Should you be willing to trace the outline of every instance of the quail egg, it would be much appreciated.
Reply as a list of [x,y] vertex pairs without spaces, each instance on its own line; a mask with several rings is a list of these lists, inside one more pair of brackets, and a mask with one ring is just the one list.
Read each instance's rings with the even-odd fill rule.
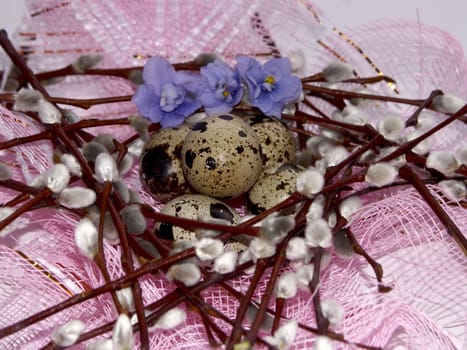
[[248,194],[248,207],[253,214],[257,214],[276,205],[287,198],[296,191],[296,177],[299,170],[296,166],[288,164],[283,164],[273,172],[267,171],[263,172],[256,183],[251,189]]
[[263,163],[264,168],[284,163],[294,163],[296,156],[296,145],[295,140],[290,133],[287,127],[283,123],[276,119],[268,117],[264,115],[259,114],[248,116],[244,119],[255,131],[260,139]]
[[162,201],[166,201],[179,195],[191,192],[189,186],[184,177],[181,164],[181,156],[182,144],[186,136],[190,130],[190,126],[182,125],[176,128],[164,128],[159,130],[153,134],[146,144],[144,149],[140,158],[140,177],[142,182],[155,199]]
[[[160,212],[164,214],[185,218],[204,221],[206,222],[222,220],[231,224],[237,224],[240,218],[237,212],[231,207],[219,200],[205,195],[197,194],[187,194],[175,198],[166,203]],[[191,241],[196,239],[196,233],[172,224],[164,222],[162,223],[158,222],[155,226],[155,232],[158,237],[171,240],[187,240]]]
[[252,127],[237,116],[228,114],[209,117],[193,125],[191,130],[186,137],[182,149],[182,165],[185,177],[192,187],[200,193],[220,198],[236,197],[248,191],[255,183],[262,169],[261,147],[259,139]]

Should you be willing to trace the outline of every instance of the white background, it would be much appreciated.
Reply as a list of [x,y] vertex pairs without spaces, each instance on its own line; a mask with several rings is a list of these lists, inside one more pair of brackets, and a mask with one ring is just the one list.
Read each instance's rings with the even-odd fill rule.
[[[324,11],[330,21],[341,29],[380,19],[391,18],[401,18],[414,20],[426,24],[434,25],[449,32],[461,42],[464,48],[464,52],[467,52],[467,0],[346,0],[314,0],[313,2]],[[24,0],[0,0],[0,27],[6,29],[10,32],[14,30],[25,10]]]

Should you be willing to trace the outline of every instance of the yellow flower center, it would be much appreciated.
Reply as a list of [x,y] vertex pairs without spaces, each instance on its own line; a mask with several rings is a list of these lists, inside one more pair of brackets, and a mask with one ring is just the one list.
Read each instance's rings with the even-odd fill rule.
[[275,80],[273,76],[269,75],[264,79],[264,82],[269,84],[272,85],[275,83]]
[[224,97],[228,97],[229,95],[229,91],[226,89],[224,89],[223,94]]

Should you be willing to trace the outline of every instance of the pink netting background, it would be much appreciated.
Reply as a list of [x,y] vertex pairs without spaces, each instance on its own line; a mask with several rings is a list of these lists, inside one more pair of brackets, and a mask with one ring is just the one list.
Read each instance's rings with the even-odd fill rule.
[[[239,53],[251,55],[271,52],[271,48],[262,41],[261,34],[270,33],[282,55],[289,55],[299,48],[306,56],[305,75],[318,72],[328,63],[339,58],[351,64],[359,76],[371,76],[380,71],[396,79],[402,97],[426,98],[435,87],[467,98],[467,68],[462,49],[448,34],[438,29],[409,22],[393,20],[343,30],[345,37],[332,30],[332,25],[311,2],[299,1],[238,0],[230,1],[93,1],[28,0],[29,16],[15,38],[18,47],[27,54],[30,67],[36,72],[60,67],[72,62],[83,53],[101,53],[104,57],[101,67],[121,67],[144,64],[146,57],[160,53],[174,62],[188,61],[201,52],[216,51],[231,60]],[[385,283],[395,288],[388,294],[376,293],[377,283],[365,262],[357,256],[348,261],[333,256],[331,264],[322,274],[321,291],[323,300],[331,298],[340,302],[346,310],[345,320],[338,329],[348,340],[391,349],[399,345],[412,349],[462,349],[467,322],[467,264],[465,258],[426,204],[413,190],[405,189],[377,201],[368,200],[366,205],[353,216],[350,225],[360,242],[385,268]],[[73,229],[78,219],[63,211],[43,209],[24,216],[12,236],[0,240],[0,327],[11,324],[62,300],[88,286],[95,287],[103,283],[96,267],[78,253],[74,246]],[[71,319],[82,319],[89,329],[115,318],[109,297],[101,297],[74,307],[0,341],[0,347],[7,349],[36,349],[48,342],[53,329]],[[132,94],[135,87],[119,78],[73,77],[47,88],[51,95],[80,98]],[[29,182],[51,164],[52,150],[47,141],[0,152],[0,161],[14,165],[14,179]],[[193,312],[183,325],[171,331],[150,332],[151,349],[207,349],[202,323]],[[2,141],[38,132],[41,127],[30,120],[0,107],[0,126]],[[315,324],[310,294],[303,293],[287,303],[284,315],[310,326]],[[432,138],[436,148],[455,150],[463,145],[467,131],[466,124],[456,122]],[[74,109],[83,118],[125,117],[136,111],[131,102],[93,107],[88,110]],[[207,301],[233,319],[238,303],[215,287],[203,294]],[[173,287],[162,278],[148,277],[142,281],[145,302],[155,301]],[[373,104],[364,108],[374,124],[387,113],[396,112],[408,117],[414,109],[390,104]],[[467,231],[467,216],[459,203],[445,203],[435,187],[430,188],[462,231]],[[120,276],[118,248],[108,245],[105,250],[112,278]],[[136,165],[125,179],[150,204],[157,205],[140,187]],[[299,331],[293,349],[311,349],[314,339],[310,333]],[[55,276],[66,288],[62,288],[31,263],[36,262]],[[264,28],[260,34],[249,24],[256,12]],[[246,276],[232,282],[236,289],[245,290],[249,280]],[[129,132],[126,127],[106,129],[122,138]],[[386,84],[371,88],[380,93],[395,94]],[[0,195],[0,202],[8,201],[14,195],[5,190]],[[334,342],[336,349],[355,349],[354,345]],[[323,103],[318,106],[329,113],[331,108]],[[319,44],[318,39],[333,51]],[[261,288],[255,297],[260,300]],[[435,119],[443,117],[433,112]]]

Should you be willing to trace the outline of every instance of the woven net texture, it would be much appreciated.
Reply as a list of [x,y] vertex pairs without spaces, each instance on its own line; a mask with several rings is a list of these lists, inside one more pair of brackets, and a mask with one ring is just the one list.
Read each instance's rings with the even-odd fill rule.
[[[99,53],[105,58],[100,67],[142,66],[148,57],[159,54],[174,62],[189,61],[202,52],[218,52],[231,62],[237,54],[261,56],[277,52],[287,57],[302,51],[306,60],[303,75],[319,72],[329,62],[339,60],[347,62],[354,67],[356,76],[364,77],[384,73],[395,79],[401,96],[412,98],[426,98],[434,88],[467,97],[467,68],[462,49],[454,39],[441,30],[406,21],[388,20],[353,28],[336,29],[312,2],[283,0],[184,1],[168,0],[164,1],[28,0],[28,18],[16,34],[15,42],[35,72],[58,68],[71,63],[84,53]],[[332,253],[330,262],[321,274],[321,300],[334,299],[345,307],[345,319],[337,329],[351,344],[334,342],[335,349],[355,349],[353,342],[393,349],[462,349],[467,322],[467,261],[425,201],[412,189],[404,188],[374,197],[363,198],[365,205],[352,217],[349,225],[361,244],[385,269],[384,283],[394,288],[389,294],[378,293],[376,280],[366,261],[358,256],[343,260]],[[74,243],[73,230],[79,218],[64,211],[44,208],[27,214],[15,222],[11,234],[0,241],[0,328],[9,325],[84,290],[102,285],[104,281],[95,265],[80,255]],[[104,295],[68,309],[1,340],[1,349],[37,349],[47,344],[54,329],[72,319],[84,320],[87,331],[116,318],[110,297]],[[72,76],[47,88],[51,95],[78,98],[90,98],[132,94],[135,87],[119,78]],[[27,183],[52,164],[52,145],[45,140],[0,152],[0,161],[13,165],[13,179]],[[150,332],[151,349],[208,349],[201,319],[193,312],[188,312],[188,319],[174,330]],[[0,142],[42,131],[41,126],[27,118],[0,107]],[[306,325],[316,326],[311,295],[303,292],[286,303],[283,315]],[[137,111],[132,103],[125,102],[74,110],[80,118],[107,118],[126,117]],[[432,137],[435,149],[457,150],[465,142],[466,124],[455,122]],[[202,292],[205,300],[229,317],[234,319],[239,303],[220,288],[214,287]],[[175,287],[160,275],[141,279],[145,303],[157,301]],[[364,108],[374,125],[385,115],[396,113],[407,118],[415,108],[391,104],[372,104]],[[446,202],[435,185],[431,191],[462,232],[467,232],[467,217],[460,203]],[[105,243],[108,267],[113,279],[122,275],[119,247]],[[150,205],[160,207],[140,186],[137,162],[124,179]],[[300,329],[292,349],[311,349],[315,336]],[[118,126],[104,129],[121,140],[128,134],[129,128]],[[246,275],[231,282],[235,289],[245,291],[251,278]],[[375,92],[397,96],[388,84],[379,84]],[[14,197],[14,192],[0,192],[0,202],[5,202]],[[253,298],[259,301],[266,285],[261,283]],[[326,112],[331,112],[329,105],[315,101]],[[219,326],[228,332],[230,326],[220,322]],[[442,116],[434,112],[427,112],[439,120]],[[4,68],[8,66],[7,58],[1,57]],[[84,349],[84,343],[72,348]]]

